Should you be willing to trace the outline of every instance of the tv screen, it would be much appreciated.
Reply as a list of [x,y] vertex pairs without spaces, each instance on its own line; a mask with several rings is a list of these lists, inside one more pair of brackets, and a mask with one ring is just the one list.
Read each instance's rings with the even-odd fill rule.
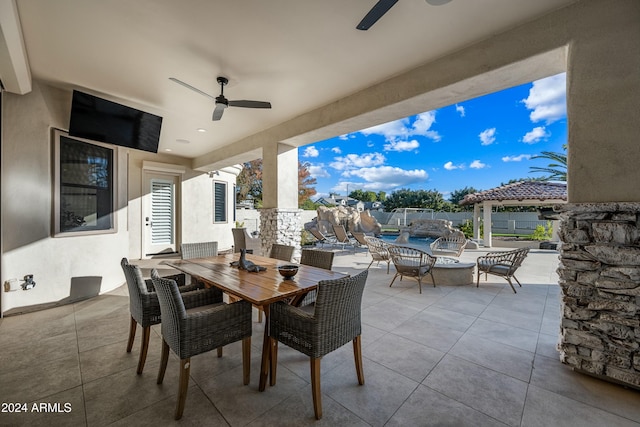
[[69,135],[141,150],[157,153],[159,142],[162,121],[162,117],[158,116],[74,90],[73,94],[69,128]]

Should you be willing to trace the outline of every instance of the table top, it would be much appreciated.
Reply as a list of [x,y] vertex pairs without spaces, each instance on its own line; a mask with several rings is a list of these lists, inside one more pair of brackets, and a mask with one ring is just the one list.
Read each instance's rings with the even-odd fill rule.
[[316,288],[319,281],[339,279],[348,276],[346,274],[305,265],[299,265],[298,273],[293,279],[285,280],[277,270],[277,266],[293,264],[285,261],[250,254],[246,254],[246,259],[260,266],[266,267],[266,271],[256,272],[249,272],[230,265],[232,261],[238,261],[240,254],[236,253],[213,257],[166,261],[165,264],[189,275],[197,277],[210,285],[215,286],[232,295],[248,301],[257,306],[267,305],[275,301],[305,294],[311,290]]

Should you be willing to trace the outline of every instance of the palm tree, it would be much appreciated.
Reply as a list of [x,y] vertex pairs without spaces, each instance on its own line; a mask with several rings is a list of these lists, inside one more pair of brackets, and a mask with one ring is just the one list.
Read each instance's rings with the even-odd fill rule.
[[[544,151],[541,154],[531,157],[531,159],[539,159],[537,158],[547,159],[553,161],[546,167],[530,167],[530,173],[544,173],[551,174],[543,179],[546,180],[554,180],[567,181],[567,155],[563,153]],[[564,144],[562,148],[566,150],[566,144]]]

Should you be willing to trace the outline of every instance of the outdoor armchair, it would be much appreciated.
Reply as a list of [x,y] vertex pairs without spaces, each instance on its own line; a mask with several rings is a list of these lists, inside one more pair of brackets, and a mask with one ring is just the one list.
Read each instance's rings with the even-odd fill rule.
[[367,269],[376,261],[378,262],[383,261],[387,263],[387,274],[389,274],[389,270],[391,259],[388,249],[389,245],[381,239],[375,237],[369,236],[365,236],[365,240],[368,246],[369,252],[372,256],[372,260]]
[[271,305],[269,319],[271,348],[271,370],[274,385],[276,376],[278,346],[280,342],[310,357],[311,380],[314,411],[316,419],[321,419],[322,412],[320,376],[321,358],[352,340],[358,383],[364,385],[361,343],[361,300],[368,273],[366,270],[356,275],[346,278],[319,282],[316,302],[312,312],[281,302],[277,302]]
[[245,249],[257,255],[261,255],[262,251],[262,245],[260,237],[253,237],[247,232],[246,228],[232,228],[233,237],[234,241],[234,253],[238,253],[241,249]]
[[430,275],[434,288],[436,285],[433,275],[433,267],[437,258],[424,251],[418,249],[407,247],[390,245],[388,249],[390,255],[396,269],[396,273],[393,278],[389,286],[391,287],[398,275],[402,281],[402,277],[413,277],[417,279],[419,287],[419,292],[422,293],[422,278],[428,274]]
[[186,243],[181,244],[181,255],[182,259],[200,258],[218,256],[218,242],[214,241],[208,241],[210,242]]
[[[142,374],[147,354],[151,330],[151,326],[161,323],[160,308],[155,288],[151,279],[144,280],[139,267],[128,262],[127,258],[122,258],[121,263],[128,287],[130,303],[130,314],[131,318],[126,352],[130,353],[134,343],[137,325],[141,326],[143,330],[137,373]],[[185,274],[178,274],[167,277],[180,284],[177,289],[184,294],[185,304],[189,307],[194,307],[198,305],[209,304],[222,301],[222,292],[216,289],[198,290],[198,286],[194,285],[185,286]],[[153,269],[152,273],[157,275],[157,271]]]
[[190,369],[190,357],[242,340],[243,378],[244,386],[250,383],[250,353],[252,329],[251,314],[252,308],[250,303],[243,300],[230,304],[221,303],[200,307],[196,309],[188,309],[182,298],[175,281],[157,277],[153,279],[157,292],[162,318],[162,355],[157,380],[157,384],[162,384],[166,370],[170,349],[180,358],[180,370],[178,390],[178,399],[175,412],[175,420],[181,419],[184,408],[188,388]]
[[[335,253],[335,252],[309,249],[302,249],[300,264],[312,266],[328,270],[331,270]],[[299,306],[306,306],[314,303],[317,296],[317,290],[312,290],[306,295],[300,303]]]
[[467,243],[466,237],[462,234],[453,234],[446,237],[444,236],[437,238],[430,246],[432,254],[446,256],[459,257],[464,250]]
[[529,248],[521,248],[515,250],[509,251],[493,252],[486,255],[478,257],[477,262],[477,288],[479,285],[480,274],[485,272],[485,280],[487,280],[487,275],[490,274],[502,277],[509,283],[514,293],[518,293],[512,283],[511,278],[513,278],[521,288],[521,284],[515,276],[517,269],[521,266],[529,251]]

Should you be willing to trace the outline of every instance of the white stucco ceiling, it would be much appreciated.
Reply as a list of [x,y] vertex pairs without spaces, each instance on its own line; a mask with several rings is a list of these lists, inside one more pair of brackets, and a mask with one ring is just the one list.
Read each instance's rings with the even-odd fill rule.
[[[375,0],[216,0],[15,0],[32,77],[66,89],[75,88],[160,115],[164,117],[160,150],[173,149],[173,154],[196,158],[286,122],[421,65],[571,3],[576,0],[454,0],[444,6],[431,6],[423,0],[401,0],[368,31],[355,30],[355,26],[374,4]],[[220,122],[212,122],[213,101],[170,81],[168,77],[176,77],[214,96],[219,93],[216,76],[227,76],[230,81],[224,92],[228,99],[248,99],[271,101],[272,110],[228,108]],[[206,133],[197,132],[198,127],[206,129]]]

